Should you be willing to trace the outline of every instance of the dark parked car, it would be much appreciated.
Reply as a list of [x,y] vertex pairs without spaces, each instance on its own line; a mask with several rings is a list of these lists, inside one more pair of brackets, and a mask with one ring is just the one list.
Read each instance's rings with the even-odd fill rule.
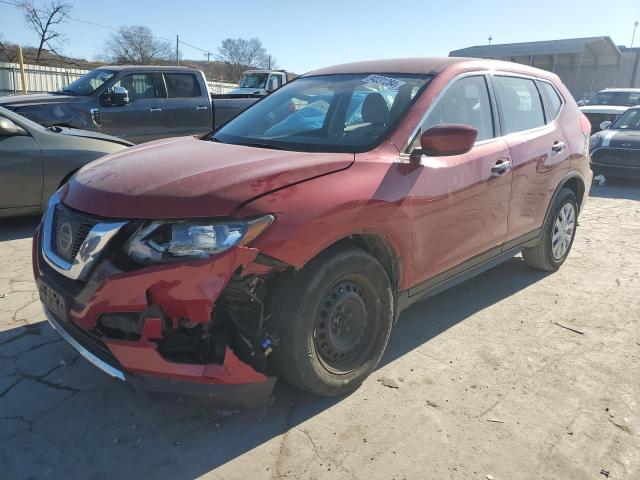
[[557,271],[569,254],[577,228],[577,218],[591,183],[588,146],[590,125],[556,74],[513,63],[470,59],[430,58],[363,62],[315,70],[283,86],[209,136],[168,140],[139,146],[83,168],[52,199],[34,239],[34,272],[49,321],[86,359],[111,376],[149,390],[205,395],[213,400],[253,406],[268,399],[276,375],[319,395],[338,395],[353,390],[375,369],[385,350],[393,324],[403,309],[520,253],[529,266],[546,271]]
[[117,152],[132,144],[120,139],[96,133],[57,127],[45,128],[17,114],[0,107],[0,186],[0,217],[39,213],[43,210],[50,195],[62,185],[77,169],[90,162],[107,154]]
[[[282,71],[250,71],[242,78],[247,88],[238,88],[227,94],[210,95],[203,72],[192,68],[169,66],[106,66],[91,71],[59,91],[45,94],[16,95],[0,97],[1,105],[45,126],[61,126],[95,131],[119,137],[135,143],[140,143],[162,138],[203,134],[221,126],[266,95],[278,88],[286,81],[286,73]],[[260,89],[247,87],[259,80],[264,76],[264,84]]]
[[603,125],[605,129],[592,136],[590,140],[591,160],[591,166],[594,173],[614,177],[622,177],[640,179],[640,106],[629,109],[612,124],[609,122]]
[[109,66],[92,70],[58,92],[0,97],[0,105],[12,110],[42,125],[70,127],[95,131],[115,136],[137,143],[163,138],[208,133],[212,126],[211,98],[202,72],[188,67],[130,66]]

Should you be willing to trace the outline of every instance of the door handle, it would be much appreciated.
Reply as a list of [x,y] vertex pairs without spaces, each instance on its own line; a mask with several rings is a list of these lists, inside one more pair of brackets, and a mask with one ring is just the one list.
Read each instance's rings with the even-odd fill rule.
[[196,106],[195,109],[197,111],[207,110],[209,108],[206,106]]
[[558,153],[564,150],[565,148],[565,143],[560,141],[555,141],[552,147],[552,151]]
[[154,113],[155,112],[160,112],[163,110],[160,108],[150,108],[149,111],[150,112]]
[[491,169],[491,177],[497,177],[502,175],[508,171],[511,166],[511,161],[507,159],[500,159]]

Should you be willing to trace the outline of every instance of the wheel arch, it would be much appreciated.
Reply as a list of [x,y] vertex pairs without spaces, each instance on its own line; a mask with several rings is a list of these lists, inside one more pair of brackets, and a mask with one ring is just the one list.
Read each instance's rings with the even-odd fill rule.
[[395,296],[400,288],[402,273],[402,268],[401,259],[393,245],[381,235],[374,233],[354,233],[342,237],[318,251],[314,255],[307,259],[302,266],[297,267],[297,269],[302,269],[311,261],[319,256],[331,251],[347,246],[360,249],[372,255],[382,266],[387,274]]
[[562,188],[567,188],[574,192],[575,195],[578,202],[578,208],[580,211],[584,203],[585,195],[587,194],[585,182],[583,177],[578,171],[572,171],[565,175],[556,188],[547,207],[544,222],[546,223],[552,207]]

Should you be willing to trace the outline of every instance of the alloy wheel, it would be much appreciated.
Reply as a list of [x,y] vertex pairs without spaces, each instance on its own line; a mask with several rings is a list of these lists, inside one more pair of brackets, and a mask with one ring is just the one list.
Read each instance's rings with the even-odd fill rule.
[[552,253],[555,260],[561,260],[567,253],[571,245],[575,232],[576,218],[574,205],[571,203],[567,203],[562,206],[554,223],[552,238]]

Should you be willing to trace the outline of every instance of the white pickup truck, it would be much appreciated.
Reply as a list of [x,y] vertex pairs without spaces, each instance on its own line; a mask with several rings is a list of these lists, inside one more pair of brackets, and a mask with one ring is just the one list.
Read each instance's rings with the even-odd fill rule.
[[216,129],[223,125],[254,103],[265,96],[287,83],[288,77],[286,72],[282,70],[249,70],[244,73],[239,82],[239,87],[234,89],[227,93],[223,94],[211,94],[214,114],[213,117],[214,128]]
[[603,125],[606,121],[610,125],[621,115],[627,110],[632,107],[640,104],[640,88],[609,88],[598,92],[583,106],[579,108],[587,117],[590,121],[592,126],[591,135],[599,131],[604,129]]

